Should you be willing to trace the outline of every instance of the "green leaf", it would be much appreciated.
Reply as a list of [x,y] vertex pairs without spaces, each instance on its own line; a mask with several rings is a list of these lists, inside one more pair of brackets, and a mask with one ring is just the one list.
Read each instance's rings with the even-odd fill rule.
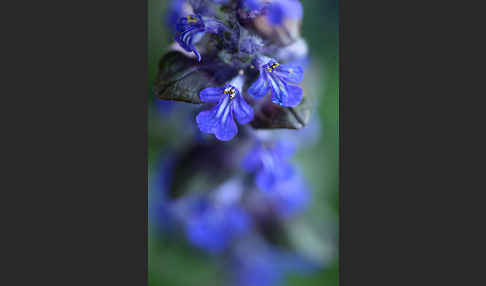
[[198,63],[194,58],[189,58],[178,52],[168,52],[161,60],[159,66],[159,72],[154,89],[155,95],[161,99],[166,100],[170,100],[181,101],[196,104],[202,103],[199,96],[200,91],[205,88],[217,86],[221,84],[214,80],[206,63]]

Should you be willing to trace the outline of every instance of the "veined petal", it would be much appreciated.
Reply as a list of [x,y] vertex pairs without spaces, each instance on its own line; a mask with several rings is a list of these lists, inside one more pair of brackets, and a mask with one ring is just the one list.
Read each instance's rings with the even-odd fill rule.
[[218,87],[214,88],[209,88],[203,89],[200,93],[200,98],[203,102],[210,103],[215,103],[219,102],[220,99],[223,95],[224,97],[224,88],[222,87]]
[[268,75],[266,77],[269,83],[271,88],[272,98],[272,102],[284,106],[288,106],[284,103],[286,103],[286,98],[288,93],[287,88],[287,84],[281,79],[278,76]]
[[196,118],[196,121],[200,130],[206,133],[213,133],[217,139],[224,141],[230,140],[236,135],[238,130],[231,111],[231,107],[230,100],[229,96],[224,96],[216,106],[209,110],[203,111],[198,114]]
[[217,139],[224,141],[226,141],[230,140],[237,134],[238,130],[237,126],[234,120],[233,115],[231,111],[231,108],[228,106],[221,117],[220,123],[216,129],[214,133]]
[[208,110],[202,111],[197,115],[196,120],[199,128],[202,132],[209,133],[214,133],[214,131],[217,127],[219,123],[219,117],[223,110],[227,107],[229,107],[229,100],[227,97],[223,97],[217,105],[212,108]]
[[256,98],[260,98],[265,96],[268,92],[269,88],[268,83],[261,71],[260,75],[257,80],[252,84],[248,90],[249,94]]
[[194,46],[194,42],[195,38],[200,38],[204,33],[204,28],[192,28],[177,34],[174,38],[175,41],[185,50],[189,52],[194,52],[198,58],[198,61],[200,61],[201,57],[199,53]]
[[249,122],[253,119],[254,113],[253,114],[253,109],[245,100],[242,95],[238,92],[237,96],[233,99],[232,104],[232,108],[237,121],[241,124],[245,124]]
[[292,107],[296,106],[301,102],[303,95],[303,91],[301,87],[296,85],[289,85],[291,84],[287,85],[287,96],[284,98],[283,105]]
[[180,18],[176,25],[177,34],[174,39],[180,44],[182,48],[189,52],[194,52],[198,59],[198,61],[201,61],[201,56],[194,46],[194,43],[198,41],[203,36],[205,32],[208,32],[202,19],[200,15],[188,15],[188,16]]
[[268,76],[271,85],[272,95],[272,102],[283,106],[287,106],[292,107],[297,105],[302,101],[303,91],[301,87],[294,85],[288,84],[279,77],[275,75],[272,76]]
[[303,79],[303,68],[297,65],[293,65],[289,64],[290,65],[283,65],[283,64],[278,66],[274,72],[276,75],[282,78],[287,81],[297,83],[301,82]]

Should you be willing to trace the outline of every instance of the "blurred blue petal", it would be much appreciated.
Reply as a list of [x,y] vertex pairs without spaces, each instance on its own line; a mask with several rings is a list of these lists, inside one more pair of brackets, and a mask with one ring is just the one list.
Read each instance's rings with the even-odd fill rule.
[[284,21],[288,19],[293,20],[297,20],[302,18],[303,14],[303,9],[301,3],[297,0],[280,0],[278,1],[272,1],[270,4],[266,14],[270,24],[272,25],[279,26],[283,25]]

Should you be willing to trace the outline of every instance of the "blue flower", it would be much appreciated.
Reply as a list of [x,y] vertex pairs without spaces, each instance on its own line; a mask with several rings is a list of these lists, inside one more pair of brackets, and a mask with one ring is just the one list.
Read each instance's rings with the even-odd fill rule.
[[199,113],[196,118],[197,125],[202,132],[214,134],[218,140],[226,141],[230,140],[239,132],[233,117],[241,124],[245,124],[251,121],[254,115],[252,107],[247,103],[239,91],[241,88],[243,79],[241,77],[237,77],[233,82],[222,87],[210,88],[206,88],[200,92],[200,97],[203,102],[210,103],[217,103],[212,109],[206,110]]
[[301,3],[297,0],[276,0],[269,2],[261,0],[244,0],[243,5],[248,11],[259,14],[263,13],[271,26],[282,26],[286,20],[300,20],[303,15],[303,8]]
[[268,7],[266,12],[266,16],[270,25],[277,26],[282,26],[285,20],[296,20],[301,19],[303,15],[303,11],[301,3],[297,0],[280,0],[278,1],[272,1]]
[[271,89],[272,98],[272,102],[284,106],[295,106],[299,104],[303,96],[303,91],[300,86],[289,84],[289,82],[298,83],[302,81],[303,77],[303,69],[299,66],[291,64],[280,64],[272,59],[266,60],[262,59],[258,59],[256,63],[259,67],[259,71],[260,73],[258,79],[252,84],[248,90],[249,94],[257,98],[264,97]]
[[285,274],[289,272],[300,273],[304,273],[311,270],[312,266],[309,262],[293,254],[285,252],[278,248],[274,248],[260,240],[254,240],[250,241],[244,241],[236,247],[234,256],[232,262],[233,272],[236,286],[269,286],[280,285]]
[[[205,196],[196,199],[190,202],[189,211],[185,219],[185,228],[187,239],[192,245],[205,250],[211,253],[217,253],[226,249],[232,242],[235,238],[246,233],[249,229],[251,225],[251,219],[244,209],[235,202],[229,203],[222,201],[215,200]],[[231,189],[231,186],[222,186],[226,189]]]
[[256,254],[241,260],[236,272],[237,285],[246,286],[268,286],[277,285],[282,278],[283,272],[275,265],[275,261],[267,255],[263,254]]
[[188,16],[180,18],[176,25],[176,30],[177,32],[174,38],[185,51],[192,52],[197,56],[199,62],[202,58],[200,54],[193,45],[206,33],[211,33],[216,34],[223,30],[227,29],[221,22],[215,19],[211,18],[203,18],[199,15],[188,15]]
[[267,196],[275,210],[278,215],[285,218],[293,215],[300,211],[304,210],[308,205],[310,201],[310,193],[307,184],[301,174],[295,173],[290,179],[286,180],[279,181],[272,192],[266,193]]
[[292,145],[282,142],[277,142],[271,145],[267,145],[262,143],[256,143],[243,160],[243,166],[247,171],[256,172],[255,183],[261,189],[266,192],[272,191],[278,182],[286,180],[293,176],[294,170],[288,159],[294,152]]

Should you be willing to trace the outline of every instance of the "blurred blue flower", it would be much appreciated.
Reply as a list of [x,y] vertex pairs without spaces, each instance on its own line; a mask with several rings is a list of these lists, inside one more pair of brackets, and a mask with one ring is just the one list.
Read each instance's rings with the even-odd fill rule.
[[281,0],[277,1],[272,1],[269,6],[266,12],[266,16],[270,24],[270,25],[279,26],[283,25],[284,21],[288,19],[293,20],[297,20],[302,18],[303,14],[303,9],[300,1],[296,0]]
[[289,142],[279,141],[272,144],[267,144],[260,142],[255,143],[254,145],[243,159],[243,165],[244,169],[250,172],[256,172],[255,182],[258,187],[264,191],[271,192],[278,182],[289,179],[295,171],[289,161],[289,157],[291,157],[294,152],[293,144]]
[[254,11],[262,9],[264,6],[264,1],[260,0],[243,0],[242,3],[244,7],[251,11]]
[[262,241],[250,241],[238,246],[236,250],[233,263],[234,283],[239,286],[270,286],[279,285],[286,272],[293,272],[302,273],[311,270],[315,266],[310,263],[298,257],[271,247]]
[[295,65],[299,65],[305,68],[309,65],[310,61],[308,54],[308,47],[306,41],[301,38],[299,38],[292,43],[282,48],[274,47],[270,46],[266,47],[266,53],[270,54],[274,54],[276,59],[283,62],[291,63]]
[[298,83],[302,81],[303,77],[303,69],[299,66],[291,64],[286,65],[277,63],[275,60],[266,58],[259,58],[256,62],[256,64],[259,68],[260,75],[256,81],[252,84],[248,90],[249,94],[257,98],[264,97],[271,89],[272,97],[272,102],[284,106],[295,106],[299,104],[302,99],[303,91],[301,87],[296,85],[288,84],[289,82]]
[[282,273],[279,270],[275,263],[270,256],[264,253],[252,255],[245,257],[239,261],[237,272],[237,285],[246,286],[269,286],[277,284],[280,281]]
[[176,30],[177,32],[174,39],[182,48],[188,52],[193,52],[197,57],[199,62],[203,59],[200,54],[194,46],[195,43],[206,33],[211,33],[216,34],[223,30],[227,30],[223,23],[213,18],[205,17],[203,20],[203,16],[197,15],[189,15],[185,17],[179,18],[179,19],[176,25]]
[[269,24],[273,26],[282,26],[286,20],[300,20],[303,16],[303,8],[301,3],[297,0],[275,0],[271,1],[257,0],[243,0],[243,6],[249,11],[259,13],[263,13],[268,21]]
[[273,191],[266,194],[277,214],[284,218],[291,216],[305,209],[308,205],[310,201],[310,192],[307,184],[301,174],[296,172],[292,177],[287,180],[283,180],[278,182]]
[[176,25],[178,21],[180,18],[185,16],[184,13],[184,6],[186,2],[185,0],[171,0],[168,7],[167,12],[166,23],[172,31],[176,31]]
[[215,134],[216,138],[223,141],[231,140],[237,133],[238,129],[233,117],[233,115],[240,124],[245,124],[251,121],[254,115],[252,107],[247,103],[239,91],[241,88],[243,81],[242,77],[238,77],[230,83],[222,87],[210,88],[206,88],[200,92],[200,97],[203,102],[210,103],[217,103],[212,109],[203,111],[197,115],[196,120],[200,130],[206,133]]
[[220,208],[211,204],[211,202],[205,199],[201,199],[194,207],[193,211],[186,223],[186,234],[189,242],[198,247],[212,253],[216,253],[226,249],[235,237],[244,233],[248,228],[250,224],[250,219],[243,209],[236,205]]

